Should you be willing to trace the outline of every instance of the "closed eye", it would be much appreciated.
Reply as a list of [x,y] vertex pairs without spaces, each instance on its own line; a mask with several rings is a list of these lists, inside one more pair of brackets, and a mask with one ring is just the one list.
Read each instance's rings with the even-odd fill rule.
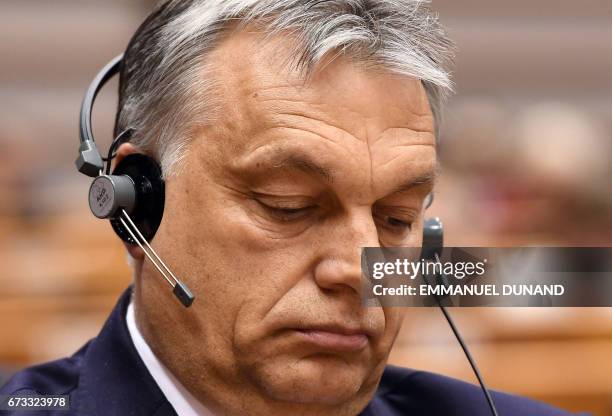
[[282,222],[287,222],[296,221],[306,217],[316,207],[312,205],[297,207],[292,207],[274,206],[264,203],[259,200],[257,200],[260,206],[266,210],[275,220]]
[[412,223],[411,222],[407,222],[400,219],[391,217],[387,217],[386,220],[389,225],[393,227],[403,228],[407,228],[406,227],[410,229],[412,227]]
[[413,225],[418,217],[418,211],[413,209],[401,207],[374,207],[372,211],[373,218],[381,233],[397,239],[405,239],[413,230]]
[[384,215],[375,215],[375,219],[379,224],[385,228],[394,232],[402,233],[406,231],[410,231],[412,228],[412,221],[408,221],[393,217]]

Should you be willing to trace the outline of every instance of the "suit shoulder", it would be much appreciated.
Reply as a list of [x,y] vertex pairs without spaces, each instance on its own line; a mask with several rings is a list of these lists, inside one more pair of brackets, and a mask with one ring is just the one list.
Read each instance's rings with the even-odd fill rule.
[[[399,415],[410,411],[418,414],[441,415],[449,416],[470,414],[488,416],[490,412],[485,398],[480,386],[472,384],[445,376],[427,372],[411,370],[392,366],[388,366],[383,374],[378,394],[378,399],[394,409]],[[514,395],[496,391],[492,391],[493,400],[499,413],[507,416],[533,414],[544,416],[568,416],[572,414],[537,401]]]
[[21,392],[33,392],[41,394],[66,394],[75,389],[78,385],[83,358],[89,344],[89,342],[77,352],[73,356],[37,365],[23,369],[12,376],[5,385],[0,388],[0,394],[6,395]]

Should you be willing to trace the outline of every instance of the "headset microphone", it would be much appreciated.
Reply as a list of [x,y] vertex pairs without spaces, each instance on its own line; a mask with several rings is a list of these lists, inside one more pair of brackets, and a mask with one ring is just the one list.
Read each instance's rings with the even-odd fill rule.
[[110,147],[106,158],[102,157],[94,141],[91,120],[93,106],[98,93],[108,80],[119,72],[122,64],[122,55],[119,55],[103,68],[96,76],[87,90],[81,107],[79,128],[80,136],[79,156],[75,162],[79,172],[94,178],[89,190],[89,205],[93,214],[99,219],[109,219],[116,234],[124,241],[130,244],[137,244],[173,289],[173,293],[185,307],[189,307],[195,298],[189,288],[179,279],[174,274],[158,255],[149,243],[154,236],[161,222],[165,200],[165,187],[160,166],[155,160],[143,154],[132,154],[125,157],[115,168],[111,175],[110,169],[112,160],[119,145],[129,140],[132,133],[131,129],[125,130],[114,139]]
[[[441,222],[438,218],[429,218],[424,221],[423,234],[423,239],[421,255],[421,259],[437,263],[441,263],[440,257],[444,248],[443,239],[443,226]],[[489,390],[468,348],[452,318],[439,296],[434,294],[433,297],[440,310],[444,316],[467,359],[478,381],[486,400],[490,411],[493,416],[498,416],[497,410]],[[435,273],[436,284],[448,282],[448,278],[440,267],[440,273]],[[426,205],[429,207],[434,199],[432,194]],[[423,278],[428,285],[433,284],[428,281],[427,276],[423,273]]]

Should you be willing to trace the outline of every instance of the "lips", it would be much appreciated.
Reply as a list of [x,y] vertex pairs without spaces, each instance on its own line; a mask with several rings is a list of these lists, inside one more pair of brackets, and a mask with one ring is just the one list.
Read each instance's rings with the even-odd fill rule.
[[321,326],[296,328],[295,331],[302,341],[310,344],[323,350],[342,352],[354,352],[362,350],[368,345],[369,339],[369,335],[366,330],[348,328],[340,326],[335,326]]

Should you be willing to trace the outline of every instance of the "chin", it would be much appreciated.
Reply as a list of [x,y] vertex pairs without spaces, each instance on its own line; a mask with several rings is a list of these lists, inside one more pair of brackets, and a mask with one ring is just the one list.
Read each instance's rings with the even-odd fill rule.
[[367,392],[363,392],[362,388],[369,377],[373,376],[364,362],[352,362],[339,355],[325,354],[314,354],[303,358],[287,358],[260,363],[254,370],[254,376],[259,387],[263,389],[267,395],[276,400],[288,402],[329,406],[337,406],[348,405],[363,398]]

